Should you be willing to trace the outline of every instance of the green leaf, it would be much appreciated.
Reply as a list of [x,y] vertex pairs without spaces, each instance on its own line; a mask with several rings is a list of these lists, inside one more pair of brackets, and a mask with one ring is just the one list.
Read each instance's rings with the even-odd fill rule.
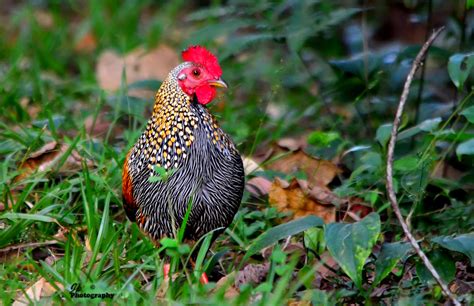
[[474,138],[473,138],[458,145],[457,150],[456,148],[456,153],[458,156],[459,157],[462,155],[474,155]]
[[464,234],[456,236],[443,236],[437,237],[432,239],[432,241],[449,250],[458,252],[462,253],[468,257],[469,257],[471,263],[471,267],[474,267],[474,233],[467,233],[469,234]]
[[448,64],[448,72],[451,79],[454,84],[458,89],[462,89],[465,82],[474,66],[474,52],[469,54],[455,54],[450,57]]
[[397,140],[403,140],[414,136],[422,132],[429,132],[431,133],[435,131],[438,127],[442,120],[439,116],[436,118],[428,119],[411,128],[405,130],[399,133]]
[[474,7],[474,0],[467,0],[466,3],[466,9],[470,9]]
[[412,171],[412,170],[417,168],[418,166],[419,159],[417,157],[410,155],[403,157],[395,161],[393,166],[394,170],[397,170],[403,172],[408,171]]
[[339,133],[335,132],[331,132],[313,131],[308,137],[308,143],[313,144],[311,145],[322,147],[326,147],[332,142],[336,140],[340,139],[340,137]]
[[387,243],[383,244],[379,255],[375,263],[375,278],[371,287],[375,288],[393,269],[400,260],[405,257],[408,252],[411,248],[410,244],[406,242],[397,242],[393,243]]
[[304,233],[304,244],[306,248],[313,251],[317,254],[320,255],[325,251],[326,247],[325,241],[324,238],[324,230],[321,228],[315,227],[314,227],[307,229]]
[[[442,279],[447,283],[451,282],[454,278],[456,270],[455,263],[453,259],[448,252],[441,249],[428,253],[427,255],[434,267],[437,271]],[[434,283],[435,281],[431,273],[425,266],[421,260],[416,263],[416,272],[421,281],[425,283]]]
[[17,219],[26,220],[30,220],[44,222],[51,222],[58,223],[56,219],[45,215],[36,214],[20,213],[7,212],[1,215],[0,214],[0,219],[8,219],[13,220]]
[[381,222],[378,213],[372,213],[360,221],[352,224],[334,223],[325,226],[325,238],[328,250],[332,256],[341,267],[346,274],[352,279],[357,287],[362,291],[362,271],[366,261],[370,254],[375,243],[380,233]]
[[460,114],[466,117],[466,118],[470,123],[474,123],[474,105],[463,110]]
[[312,227],[323,226],[324,222],[319,217],[313,216],[309,216],[302,218],[285,223],[272,228],[259,236],[255,240],[250,246],[242,261],[242,263],[251,256],[264,248],[269,246],[277,242],[277,241],[304,231]]
[[382,147],[385,147],[387,144],[390,138],[393,124],[384,124],[380,126],[379,127],[376,132],[376,136],[375,139],[380,143]]

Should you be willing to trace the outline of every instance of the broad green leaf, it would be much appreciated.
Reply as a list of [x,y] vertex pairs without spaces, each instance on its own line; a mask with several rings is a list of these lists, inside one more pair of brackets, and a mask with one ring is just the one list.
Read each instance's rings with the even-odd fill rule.
[[474,267],[474,233],[467,233],[469,234],[464,234],[456,236],[442,236],[431,239],[434,242],[449,250],[458,252],[462,253],[467,256],[468,256],[471,262],[471,267]]
[[[447,283],[451,282],[454,278],[456,270],[455,263],[453,259],[448,252],[442,249],[438,249],[427,254],[427,255],[434,267],[437,271],[442,279]],[[421,281],[425,283],[434,283],[435,281],[431,274],[420,259],[416,264],[416,272]]]
[[326,247],[325,241],[324,238],[324,230],[321,228],[317,227],[313,227],[308,229],[304,232],[304,244],[306,248],[315,252],[316,254],[321,255],[324,251]]
[[409,155],[399,159],[394,162],[393,168],[396,170],[404,172],[405,171],[412,171],[412,170],[417,168],[419,160],[416,156],[410,155]]
[[405,130],[399,133],[397,140],[403,140],[414,136],[422,132],[434,132],[438,127],[442,120],[439,116],[436,118],[428,119],[411,128]]
[[362,290],[362,271],[366,261],[371,253],[372,249],[376,242],[380,233],[381,222],[378,213],[372,213],[360,221],[352,224],[334,223],[325,226],[325,238],[328,250],[332,256],[341,267],[346,274],[352,279],[357,287]]
[[451,79],[454,84],[458,89],[462,89],[465,82],[474,66],[474,52],[469,54],[455,54],[450,57],[448,64],[448,72]]
[[411,248],[410,244],[406,242],[397,242],[393,243],[387,243],[383,244],[379,255],[375,263],[375,278],[372,285],[373,288],[377,286],[393,269],[400,260],[405,257],[408,252]]
[[308,143],[312,144],[313,145],[321,147],[325,147],[329,145],[332,142],[336,140],[340,139],[340,137],[339,133],[335,132],[331,132],[313,131],[308,137]]
[[460,144],[458,146],[456,150],[456,154],[457,154],[459,158],[462,155],[474,155],[474,138],[471,139]]
[[474,123],[474,105],[463,110],[460,114],[466,117],[466,118],[470,123]]
[[385,147],[387,144],[390,138],[393,124],[384,124],[380,126],[379,127],[376,132],[376,136],[375,139],[380,143],[382,147]]
[[474,0],[467,0],[466,3],[466,9],[470,9],[474,7]]
[[271,245],[282,239],[299,233],[312,227],[321,226],[325,223],[319,217],[313,216],[308,216],[303,218],[302,218],[285,223],[272,228],[259,236],[255,240],[250,246],[242,261],[243,263],[248,258],[262,249]]

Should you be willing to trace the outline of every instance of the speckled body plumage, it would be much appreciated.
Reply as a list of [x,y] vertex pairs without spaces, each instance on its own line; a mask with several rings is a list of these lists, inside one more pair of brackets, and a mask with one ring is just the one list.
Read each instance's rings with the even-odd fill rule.
[[[128,217],[137,223],[141,229],[156,241],[165,236],[172,237],[180,227],[188,205],[192,201],[191,212],[186,228],[185,239],[196,240],[209,231],[226,228],[231,222],[240,204],[244,186],[244,175],[241,157],[228,135],[224,133],[206,107],[182,91],[177,81],[178,72],[191,64],[185,62],[173,70],[157,92],[152,116],[148,122],[145,130],[135,145],[130,151],[124,164],[123,179],[124,204]],[[153,169],[155,165],[172,173],[166,180],[150,182],[149,177],[156,174]]]

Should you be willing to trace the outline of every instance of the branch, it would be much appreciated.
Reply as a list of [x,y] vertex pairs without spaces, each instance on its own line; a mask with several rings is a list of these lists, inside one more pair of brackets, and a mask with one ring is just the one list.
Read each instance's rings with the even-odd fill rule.
[[456,299],[453,293],[451,292],[429,260],[410,231],[401,213],[394,190],[393,183],[393,170],[394,150],[397,137],[397,133],[403,112],[404,106],[407,100],[411,84],[415,73],[419,67],[429,48],[433,42],[444,29],[444,27],[441,27],[433,32],[420,50],[413,63],[410,71],[406,79],[393,124],[390,141],[388,146],[387,159],[387,169],[386,182],[389,200],[395,213],[395,214],[401,225],[404,233],[420,258],[421,258],[425,266],[431,273],[433,277],[441,287],[444,294],[451,300],[454,305],[461,305]]

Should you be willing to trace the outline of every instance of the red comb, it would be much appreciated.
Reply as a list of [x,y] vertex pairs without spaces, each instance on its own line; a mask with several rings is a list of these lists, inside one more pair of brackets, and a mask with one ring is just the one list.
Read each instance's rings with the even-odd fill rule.
[[221,76],[222,72],[221,68],[215,55],[213,54],[205,48],[201,46],[191,46],[182,52],[182,56],[183,60],[196,63],[201,65],[206,68],[208,72],[217,78]]

